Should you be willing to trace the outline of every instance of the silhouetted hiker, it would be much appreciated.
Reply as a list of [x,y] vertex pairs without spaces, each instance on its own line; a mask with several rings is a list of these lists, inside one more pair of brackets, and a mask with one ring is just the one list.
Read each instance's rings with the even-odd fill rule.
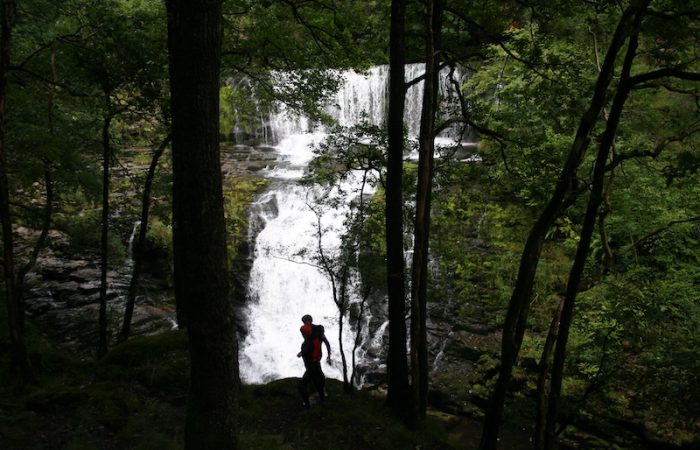
[[319,397],[319,403],[323,406],[325,399],[325,377],[322,370],[321,365],[322,352],[321,343],[324,342],[327,349],[327,363],[331,363],[330,355],[331,351],[329,342],[325,336],[325,331],[323,325],[314,325],[312,317],[307,314],[302,317],[303,324],[300,329],[304,340],[301,346],[301,350],[296,357],[302,357],[306,369],[299,384],[299,390],[304,407],[309,407],[309,385],[312,384],[318,393]]

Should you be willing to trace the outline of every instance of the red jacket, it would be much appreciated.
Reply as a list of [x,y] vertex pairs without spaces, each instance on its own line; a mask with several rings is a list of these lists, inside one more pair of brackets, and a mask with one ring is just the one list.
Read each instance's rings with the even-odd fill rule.
[[320,362],[322,355],[321,342],[325,343],[329,356],[330,354],[330,345],[325,336],[325,331],[322,325],[305,324],[301,326],[300,330],[305,339],[301,347],[302,357],[306,363],[315,363]]

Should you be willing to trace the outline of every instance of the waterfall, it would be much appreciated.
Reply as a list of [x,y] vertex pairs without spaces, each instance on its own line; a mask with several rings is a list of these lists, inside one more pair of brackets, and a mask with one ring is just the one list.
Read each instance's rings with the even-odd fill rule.
[[[387,110],[389,66],[376,66],[369,69],[363,74],[351,70],[340,73],[343,81],[340,89],[326,108],[326,112],[341,126],[348,127],[359,123],[364,115],[371,124],[380,125],[384,123]],[[271,127],[275,136],[287,137],[293,135],[317,132],[322,129],[305,117],[289,111],[286,106],[280,105],[280,111],[265,123]],[[406,93],[405,102],[404,122],[407,126],[409,138],[416,138],[419,131],[422,106],[423,82],[412,83]],[[444,110],[450,109],[455,111],[459,108],[452,84],[449,78],[450,68],[444,68],[440,75],[440,93],[443,101],[440,107]],[[424,64],[410,64],[405,66],[405,79],[408,84],[424,74]],[[468,72],[456,70],[453,77],[460,83],[464,82]],[[455,135],[455,129],[450,129],[447,136],[453,142],[459,137]],[[284,77],[279,77],[280,82],[284,82]]]
[[128,255],[127,261],[131,261],[133,257],[133,247],[135,238],[139,228],[141,224],[141,220],[136,220],[132,228],[132,231],[128,239],[127,248],[127,257]]
[[[271,186],[256,199],[251,209],[251,234],[259,230],[255,237],[254,258],[249,278],[248,303],[245,313],[248,324],[248,333],[241,346],[241,374],[244,381],[251,383],[260,383],[283,377],[300,376],[303,371],[303,363],[297,356],[301,342],[300,327],[302,314],[312,314],[315,323],[324,325],[332,349],[333,367],[324,364],[324,371],[328,377],[342,379],[341,362],[338,351],[338,310],[333,300],[330,280],[318,266],[315,257],[318,252],[317,228],[318,218],[310,206],[321,189],[310,189],[297,183],[312,155],[311,146],[323,139],[324,133],[317,132],[290,136],[282,140],[277,147],[280,157],[279,164],[269,169],[266,174],[273,180]],[[319,219],[323,228],[322,247],[325,255],[331,257],[337,253],[347,208],[339,208],[324,212]],[[347,357],[353,346],[351,331],[346,319],[343,343]]]
[[[255,200],[250,213],[250,237],[253,244],[253,262],[249,279],[246,307],[243,312],[247,322],[248,333],[241,342],[239,358],[242,379],[248,383],[263,383],[276,379],[301,375],[304,369],[302,360],[296,357],[302,340],[299,330],[302,314],[312,314],[315,323],[324,325],[332,348],[333,367],[322,364],[327,377],[342,379],[341,361],[338,352],[338,311],[333,299],[330,281],[319,268],[314,257],[318,252],[318,218],[310,207],[321,190],[302,186],[298,183],[313,155],[312,147],[322,141],[328,130],[281,107],[279,112],[268,120],[272,134],[280,139],[275,146],[277,161],[263,172],[271,181],[270,187]],[[344,83],[326,110],[341,126],[352,126],[365,117],[373,124],[381,125],[385,119],[388,84],[388,66],[372,67],[365,75],[350,71],[341,73]],[[340,207],[324,212],[319,219],[324,230],[322,246],[325,255],[337,254],[349,201]],[[407,91],[405,119],[411,137],[418,133],[422,95],[422,83],[417,83]],[[381,345],[387,322],[373,331],[363,323],[365,348]],[[349,365],[354,338],[353,331],[345,317],[343,343]],[[410,80],[423,74],[423,65],[415,64],[406,67],[406,79]],[[344,191],[351,192],[358,182],[351,177],[345,182]],[[362,363],[365,350],[361,348],[356,357]]]

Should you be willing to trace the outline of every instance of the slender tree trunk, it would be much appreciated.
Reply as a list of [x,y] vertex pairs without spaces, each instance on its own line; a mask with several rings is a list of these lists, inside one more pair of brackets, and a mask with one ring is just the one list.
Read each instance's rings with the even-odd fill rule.
[[646,7],[641,7],[634,15],[634,32],[631,36],[620,76],[621,77],[611,109],[609,118],[597,152],[593,175],[593,183],[589,199],[575,258],[569,276],[563,305],[553,361],[551,386],[545,431],[545,450],[555,449],[557,445],[556,425],[559,409],[561,391],[568,338],[576,299],[588,255],[600,204],[602,203],[605,180],[605,169],[617,130],[622,112],[630,91],[629,80],[632,63],[635,57],[638,43],[638,29],[645,11]]
[[[25,265],[20,269],[17,275],[17,293],[20,304],[22,310],[24,310],[24,284],[26,275],[34,268],[39,254],[46,244],[47,239],[52,219],[54,194],[53,187],[53,182],[50,162],[44,159],[44,180],[46,196],[42,225],[40,235],[35,244],[29,259]],[[54,137],[56,133],[54,122],[54,89],[48,89],[47,115],[49,126],[49,134]],[[55,49],[52,49],[51,56],[51,63],[52,81],[57,82],[55,58]],[[20,321],[22,333],[24,333],[24,318],[22,314]]]
[[629,33],[634,13],[637,9],[648,4],[649,0],[638,0],[633,3],[623,12],[612,39],[596,82],[591,104],[582,117],[573,143],[550,200],[529,233],[522,255],[515,286],[509,304],[503,328],[499,374],[485,417],[480,446],[480,450],[493,450],[497,448],[497,441],[508,387],[511,381],[512,369],[517,359],[526,325],[535,274],[546,235],[552,224],[563,211],[567,196],[575,189],[576,173],[588,148],[591,133],[606,102],[606,92],[614,74],[615,60]]
[[[356,214],[353,215],[349,229],[352,248],[351,252],[355,255],[355,266],[359,269],[363,245],[367,245],[369,248],[369,243],[364,241],[366,234],[364,227],[367,217],[367,209],[365,205],[365,190],[367,186],[368,176],[369,170],[366,169],[363,174],[362,182],[358,197],[359,197],[359,203]],[[355,324],[355,335],[351,354],[349,392],[353,392],[355,388],[356,364],[356,353],[361,343],[362,331],[362,326],[367,300],[371,292],[371,288],[370,283],[363,283],[360,281],[359,289],[361,298],[359,306],[359,310]]]
[[[611,205],[609,196],[612,189],[613,183],[615,176],[615,169],[611,168],[610,173],[603,200],[605,205],[605,209],[599,213],[599,231],[604,253],[603,261],[600,266],[599,275],[601,277],[605,275],[614,262],[615,256],[609,242],[609,238],[605,222],[606,217],[610,211]],[[589,25],[589,32],[592,36],[594,47],[593,53],[598,71],[600,71],[600,61],[597,35]],[[609,116],[608,112],[604,107],[602,117],[607,121]],[[613,145],[611,152],[611,159],[615,159],[615,149]]]
[[402,417],[406,415],[409,398],[409,386],[408,379],[405,281],[404,266],[403,203],[402,187],[404,135],[403,118],[405,103],[405,50],[404,33],[406,0],[392,0],[391,5],[389,102],[387,122],[388,132],[388,151],[386,181],[385,220],[385,234],[387,250],[387,277],[389,328],[389,345],[387,362],[388,380],[387,404],[396,416]]
[[[24,308],[24,283],[26,275],[34,268],[40,251],[45,247],[52,219],[54,194],[53,191],[53,182],[48,162],[45,162],[44,180],[46,192],[46,197],[43,216],[41,232],[34,246],[29,259],[23,267],[19,271],[17,277],[17,295],[23,311]],[[20,321],[22,333],[24,330],[23,324],[24,320]]]
[[362,294],[362,299],[360,303],[360,308],[356,324],[354,342],[351,359],[351,365],[352,369],[350,379],[350,384],[354,391],[356,379],[356,353],[361,343],[362,333],[362,323],[365,313],[365,309],[367,301],[371,292],[371,287],[368,286]]
[[222,33],[221,0],[167,0],[168,35],[172,108],[173,201],[175,284],[177,305],[185,319],[189,340],[190,362],[190,383],[185,431],[185,449],[237,449],[237,416],[239,401],[239,373],[235,313],[230,295],[219,142],[219,100]]
[[8,179],[6,133],[6,120],[7,76],[10,63],[12,29],[15,22],[16,4],[15,0],[2,0],[2,5],[0,21],[0,164],[0,219],[2,223],[3,241],[3,275],[6,295],[8,314],[8,326],[10,345],[12,370],[21,383],[32,382],[33,376],[24,341],[22,327],[24,312],[17,288],[14,270],[14,241],[12,233],[12,217],[10,208],[9,183]]
[[561,312],[564,304],[562,299],[551,321],[548,333],[543,349],[539,365],[539,370],[536,397],[537,402],[536,419],[536,423],[534,437],[534,450],[542,450],[544,445],[545,426],[549,394],[548,383],[550,376],[552,361],[552,354],[556,340],[561,316]]
[[424,422],[427,408],[428,368],[426,319],[427,305],[427,280],[430,226],[431,199],[434,170],[434,141],[435,117],[439,92],[439,38],[441,27],[443,0],[429,0],[427,4],[426,19],[426,50],[425,73],[419,142],[419,157],[416,202],[415,239],[412,268],[411,299],[411,362],[412,384],[412,423],[419,428]]
[[[610,197],[614,183],[615,177],[615,169],[613,168],[610,172],[603,196],[604,209],[600,212],[598,220],[598,226],[600,237],[604,252],[603,260],[600,266],[598,273],[599,277],[603,277],[608,272],[615,262],[615,255],[610,245],[609,234],[608,234],[605,220],[612,208],[611,206]],[[614,157],[614,146],[612,149],[612,157]]]
[[139,231],[133,250],[133,269],[127,297],[127,301],[120,336],[120,340],[124,340],[129,337],[131,324],[139,282],[142,270],[143,260],[143,255],[149,223],[149,215],[151,200],[152,185],[157,167],[160,158],[171,141],[170,133],[161,143],[154,153],[151,160],[144,185]]
[[104,117],[102,130],[103,162],[101,231],[100,259],[101,263],[99,303],[99,333],[97,353],[97,358],[100,359],[107,353],[108,339],[107,308],[106,298],[107,290],[108,250],[109,210],[110,168],[111,158],[110,127],[113,116],[109,110],[111,107],[110,96],[109,92],[105,92],[108,111]]
[[318,256],[320,261],[319,269],[325,272],[331,285],[332,299],[338,310],[338,322],[339,326],[338,335],[338,351],[341,358],[344,391],[349,391],[350,387],[347,372],[347,360],[344,351],[342,335],[343,335],[344,319],[347,309],[347,294],[348,268],[347,264],[343,265],[340,273],[335,273],[333,261],[327,258],[323,248],[323,229],[321,220],[323,211],[307,202],[307,206],[314,212],[316,219]]
[[339,351],[342,363],[343,381],[343,386],[344,392],[350,392],[352,389],[348,376],[347,360],[345,355],[342,336],[343,334],[344,318],[347,311],[348,300],[347,296],[348,280],[348,268],[345,264],[340,275],[340,288],[339,303],[337,303],[339,311]]

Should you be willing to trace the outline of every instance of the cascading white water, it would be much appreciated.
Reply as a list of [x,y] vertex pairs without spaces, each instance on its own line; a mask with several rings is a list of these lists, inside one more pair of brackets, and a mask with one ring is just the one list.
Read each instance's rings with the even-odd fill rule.
[[[324,371],[330,378],[343,379],[338,351],[338,311],[333,299],[330,280],[318,266],[316,258],[319,249],[317,216],[310,207],[320,190],[301,186],[298,182],[313,154],[311,148],[325,137],[325,129],[315,128],[307,119],[283,112],[270,119],[274,134],[282,138],[275,148],[279,155],[277,163],[264,172],[273,180],[269,189],[258,197],[251,210],[250,224],[260,232],[255,237],[253,261],[248,288],[248,303],[244,312],[248,325],[248,333],[241,345],[239,360],[242,379],[248,383],[264,383],[275,379],[301,375],[304,363],[296,357],[302,340],[299,330],[302,314],[312,314],[315,323],[323,324],[332,347],[333,367],[324,365]],[[385,118],[388,80],[388,66],[371,68],[365,76],[351,71],[343,73],[344,83],[327,111],[341,126],[352,126],[364,118],[377,125],[383,124]],[[326,211],[321,218],[323,252],[328,256],[338,252],[348,201],[345,206]],[[417,134],[421,107],[422,83],[412,85],[407,94],[405,118],[411,136]],[[351,360],[354,336],[346,318],[342,338],[347,360]],[[368,330],[365,339],[368,345],[380,345],[385,325],[376,330]],[[407,65],[406,80],[422,75],[423,64]],[[359,182],[350,178],[344,188],[351,193]],[[363,356],[359,351],[356,356],[360,361]]]
[[[327,377],[342,378],[338,346],[338,311],[333,299],[330,279],[318,266],[317,256],[319,252],[317,215],[310,207],[321,189],[310,189],[297,183],[312,155],[311,146],[325,137],[321,132],[286,137],[277,147],[285,165],[269,170],[268,175],[275,178],[270,188],[255,201],[251,213],[254,217],[251,221],[263,226],[256,238],[249,284],[249,303],[246,313],[250,330],[241,347],[241,373],[244,381],[252,383],[266,382],[280,377],[297,376],[303,371],[303,364],[296,356],[301,343],[299,331],[302,314],[312,314],[314,322],[325,326],[327,336],[333,349],[332,354],[335,364],[331,367],[324,367]],[[331,258],[337,254],[346,208],[337,208],[322,213],[320,219],[323,231],[321,245],[325,256]],[[352,349],[352,336],[347,332],[342,336],[346,354]]]

